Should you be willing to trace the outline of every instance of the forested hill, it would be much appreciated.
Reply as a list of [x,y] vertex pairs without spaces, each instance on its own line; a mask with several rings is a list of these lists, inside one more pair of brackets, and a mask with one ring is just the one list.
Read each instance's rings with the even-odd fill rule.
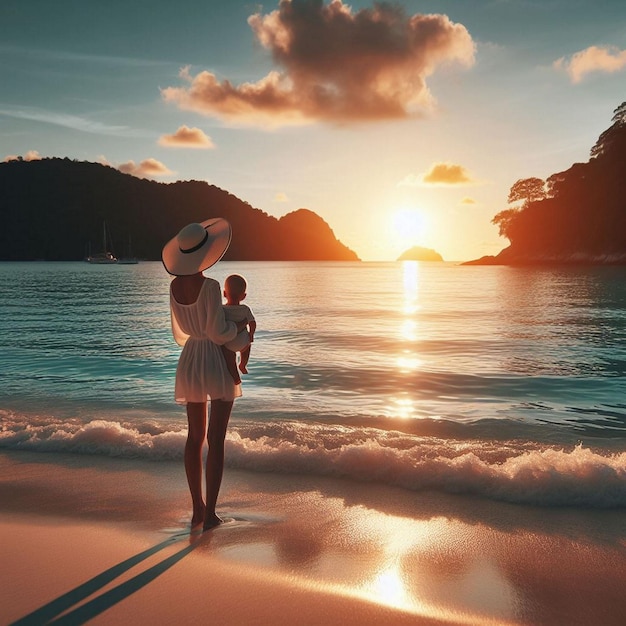
[[327,223],[313,212],[302,208],[277,219],[253,207],[227,192],[206,182],[192,181],[163,183],[137,178],[101,164],[53,158],[29,162],[18,160],[0,163],[0,260],[79,260],[85,257],[89,244],[93,253],[101,250],[104,221],[111,235],[113,252],[118,255],[125,254],[129,238],[132,242],[132,254],[142,259],[159,260],[163,245],[187,223],[218,216],[228,219],[233,226],[233,238],[225,260],[358,260],[357,255],[338,240]]
[[552,263],[626,264],[626,101],[615,110],[611,126],[603,132],[591,150],[589,162],[573,164],[569,169],[549,176],[545,181],[539,178],[520,179],[512,186],[508,200],[513,206],[497,214],[492,222],[499,226],[500,234],[510,240],[511,245],[494,257],[486,257],[469,263],[478,264],[529,264]]

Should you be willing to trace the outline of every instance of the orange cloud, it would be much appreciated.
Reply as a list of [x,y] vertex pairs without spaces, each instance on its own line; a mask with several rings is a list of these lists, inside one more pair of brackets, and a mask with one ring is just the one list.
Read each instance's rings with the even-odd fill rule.
[[443,186],[463,186],[472,185],[477,183],[462,165],[444,162],[439,163],[433,163],[428,171],[421,175],[409,174],[398,184],[401,186],[432,186],[436,185]]
[[150,178],[171,175],[175,173],[170,170],[161,162],[153,158],[149,158],[142,161],[138,164],[131,160],[118,166],[117,169],[122,172],[141,178]]
[[202,149],[210,149],[215,148],[215,145],[209,136],[208,136],[200,129],[196,127],[189,128],[188,126],[184,125],[179,127],[175,133],[161,136],[158,141],[159,145],[168,147]]
[[461,204],[466,205],[471,205],[476,204],[476,200],[470,197],[465,196],[461,201]]
[[19,155],[8,155],[2,160],[5,162],[15,161],[17,160],[30,161],[41,160],[41,157],[38,151],[34,150],[29,150],[23,156]]
[[324,4],[319,0],[280,0],[278,9],[266,15],[254,14],[247,20],[259,43],[271,52],[273,60],[282,70],[271,72],[257,82],[234,85],[205,70],[192,77],[186,67],[180,74],[187,85],[162,89],[162,98],[180,107],[239,124],[279,125],[311,123],[316,121],[337,122],[364,121],[408,117],[431,107],[435,103],[425,81],[440,66],[455,62],[468,67],[474,63],[475,44],[464,25],[452,23],[446,15],[408,15],[397,5],[383,3],[355,12],[340,0]]
[[430,170],[423,175],[423,182],[427,184],[458,185],[468,184],[473,182],[471,178],[464,167],[456,164],[444,163],[436,163],[432,165]]
[[571,81],[575,84],[580,82],[588,73],[599,72],[612,73],[620,71],[626,68],[626,51],[613,46],[597,47],[599,46],[592,46],[572,55],[569,59],[562,57],[553,63],[553,67],[558,70],[564,70],[570,77]]

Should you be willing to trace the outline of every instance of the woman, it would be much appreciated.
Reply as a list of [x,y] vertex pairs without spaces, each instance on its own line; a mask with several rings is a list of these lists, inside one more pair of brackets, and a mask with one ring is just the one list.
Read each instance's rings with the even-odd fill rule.
[[[222,218],[213,218],[200,223],[191,223],[163,247],[162,260],[166,270],[175,277],[170,286],[170,302],[172,329],[176,342],[183,347],[176,370],[175,401],[187,406],[188,430],[184,458],[186,474],[193,505],[192,527],[203,523],[204,531],[222,523],[215,510],[223,472],[225,435],[234,400],[241,395],[241,385],[235,383],[228,371],[220,346],[231,340],[246,327],[246,322],[234,323],[225,320],[219,283],[201,273],[219,261],[228,247],[231,237],[231,225]],[[206,468],[206,504],[202,492],[202,451],[205,435],[209,446]],[[207,435],[207,401],[210,405]]]

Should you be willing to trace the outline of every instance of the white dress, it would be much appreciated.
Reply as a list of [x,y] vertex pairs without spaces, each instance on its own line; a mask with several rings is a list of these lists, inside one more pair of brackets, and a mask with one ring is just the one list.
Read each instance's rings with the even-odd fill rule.
[[183,347],[177,367],[175,383],[175,401],[180,404],[191,402],[204,402],[211,399],[233,400],[242,395],[240,384],[236,386],[228,371],[220,346],[236,337],[237,333],[236,324],[225,319],[219,283],[212,278],[205,278],[195,303],[183,305],[175,300],[170,286],[170,303],[172,330],[175,341]]

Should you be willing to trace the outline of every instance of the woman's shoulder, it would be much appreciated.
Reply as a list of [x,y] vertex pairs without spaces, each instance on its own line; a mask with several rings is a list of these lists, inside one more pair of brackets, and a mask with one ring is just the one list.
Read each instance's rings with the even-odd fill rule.
[[205,276],[204,277],[205,285],[219,288],[220,286],[219,282],[215,279],[211,277]]
[[208,277],[204,277],[204,281],[199,294],[203,294],[206,299],[213,301],[215,301],[220,304],[222,303],[220,283],[216,280],[212,278]]
[[210,297],[214,298],[216,293],[219,298],[220,291],[218,282],[202,275],[202,280],[199,282],[196,277],[192,277],[181,276],[174,279],[170,284],[170,294],[172,299],[179,304],[186,306],[194,304],[205,294],[211,294],[203,297]]
[[217,280],[210,277],[204,277],[204,282],[202,288],[207,291],[220,293],[221,289],[220,284]]

